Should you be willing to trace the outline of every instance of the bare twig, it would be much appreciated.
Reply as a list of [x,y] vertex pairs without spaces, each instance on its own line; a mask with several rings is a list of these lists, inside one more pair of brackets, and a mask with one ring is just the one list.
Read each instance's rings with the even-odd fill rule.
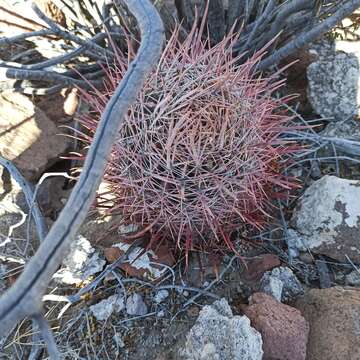
[[279,63],[280,61],[301,48],[323,34],[330,30],[335,26],[343,19],[347,16],[354,12],[360,5],[360,0],[350,0],[348,3],[340,7],[334,14],[318,24],[309,30],[308,29],[295,36],[294,40],[291,41],[276,51],[271,55],[265,59],[259,64],[258,69],[263,70],[271,66]]
[[29,209],[32,209],[31,214],[35,222],[38,235],[40,241],[43,241],[47,233],[47,228],[42,214],[37,203],[33,198],[33,190],[29,183],[25,179],[20,173],[16,167],[12,163],[12,162],[0,156],[0,165],[4,166],[9,172],[14,179],[20,186],[25,196],[26,201]]
[[60,354],[58,350],[50,327],[47,321],[44,316],[45,315],[39,314],[33,316],[33,319],[36,323],[39,328],[40,331],[47,346],[47,349],[51,360],[60,360]]

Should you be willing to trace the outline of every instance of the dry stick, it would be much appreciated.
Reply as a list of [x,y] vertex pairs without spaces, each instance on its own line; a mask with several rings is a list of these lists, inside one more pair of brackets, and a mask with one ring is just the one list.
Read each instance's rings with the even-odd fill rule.
[[0,85],[0,92],[6,90],[11,89],[12,91],[30,95],[50,95],[58,93],[67,85],[63,84],[59,84],[48,88],[40,88],[28,87],[14,86],[14,85],[10,83],[6,83],[5,85],[3,84]]
[[349,2],[342,6],[331,16],[308,31],[304,31],[295,37],[296,38],[275,52],[264,60],[259,63],[258,70],[263,70],[277,64],[282,60],[291,54],[300,49],[307,44],[315,39],[333,28],[339,22],[347,16],[354,12],[360,5],[360,0],[350,0]]
[[26,70],[40,70],[48,67],[57,65],[62,64],[87,51],[87,55],[91,58],[94,58],[98,60],[104,60],[103,58],[92,53],[87,50],[91,42],[97,42],[101,41],[107,37],[107,34],[103,33],[99,33],[92,38],[88,40],[87,44],[77,47],[77,48],[59,56],[37,63],[33,64],[27,65],[11,62],[0,62],[0,67],[4,67],[11,68]]
[[0,68],[0,79],[7,79],[26,80],[30,80],[52,82],[57,82],[66,85],[76,85],[80,87],[86,85],[88,81],[81,80],[62,75],[62,74],[54,71],[36,70],[31,70],[15,68]]
[[259,17],[254,26],[244,46],[239,49],[240,54],[241,53],[247,50],[251,42],[252,42],[260,24],[263,24],[270,16],[273,9],[275,5],[275,0],[269,0],[269,1],[264,11],[260,17]]
[[45,239],[16,282],[0,299],[0,336],[4,336],[14,325],[27,316],[35,316],[42,313],[42,298],[54,273],[61,263],[71,242],[86,216],[89,208],[94,200],[96,190],[100,182],[106,165],[106,161],[117,133],[118,128],[129,106],[135,101],[136,97],[144,82],[146,77],[159,58],[164,38],[164,30],[162,22],[158,14],[149,0],[126,0],[127,5],[138,21],[142,36],[141,46],[135,59],[131,64],[125,76],[120,83],[105,109],[86,159],[81,175],[67,203]]
[[61,29],[59,25],[58,25],[42,13],[40,9],[33,2],[32,8],[37,15],[50,27],[54,34],[58,35],[64,39],[69,40],[81,45],[86,45],[95,51],[97,51],[101,54],[112,57],[116,55],[111,51],[102,47],[91,41],[89,42],[67,31]]
[[19,41],[21,41],[31,37],[45,37],[51,35],[55,34],[54,33],[51,29],[43,29],[41,30],[28,32],[10,37],[1,37],[0,40],[0,46],[7,44],[9,45]]
[[32,188],[12,162],[0,156],[0,164],[8,170],[10,174],[13,178],[20,186],[25,196],[26,201],[29,209],[32,209],[31,214],[35,222],[36,227],[38,236],[40,241],[43,241],[45,238],[47,233],[47,229],[45,221],[36,201],[33,198],[33,190]]

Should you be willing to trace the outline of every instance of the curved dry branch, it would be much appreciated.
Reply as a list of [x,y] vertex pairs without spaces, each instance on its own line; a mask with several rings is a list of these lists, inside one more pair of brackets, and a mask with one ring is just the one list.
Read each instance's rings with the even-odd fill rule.
[[33,317],[42,313],[42,298],[53,274],[61,263],[69,245],[86,216],[89,208],[95,197],[96,190],[101,180],[109,152],[121,121],[128,108],[132,104],[144,82],[145,78],[159,58],[164,38],[164,31],[162,22],[157,12],[149,0],[126,0],[127,5],[138,21],[142,36],[141,44],[138,53],[105,109],[86,159],[82,173],[66,205],[35,255],[30,261],[17,281],[0,299],[0,336],[4,335],[17,323],[27,316]]
[[360,0],[351,0],[343,5],[332,15],[309,30],[306,30],[295,36],[294,40],[292,40],[288,43],[276,51],[271,55],[262,61],[259,65],[258,69],[263,70],[269,68],[270,66],[278,64],[282,60],[293,53],[300,49],[307,44],[314,40],[334,27],[342,20],[347,16],[353,13],[356,9],[360,7]]

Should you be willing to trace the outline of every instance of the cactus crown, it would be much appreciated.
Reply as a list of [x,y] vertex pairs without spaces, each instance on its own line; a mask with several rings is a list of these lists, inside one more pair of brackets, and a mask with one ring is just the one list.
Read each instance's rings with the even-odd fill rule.
[[[167,238],[176,243],[177,247],[186,251],[193,247],[209,248],[223,244],[234,250],[230,237],[231,232],[245,224],[261,228],[275,194],[274,190],[290,189],[294,182],[282,174],[282,167],[293,147],[281,135],[291,127],[290,118],[280,108],[284,99],[275,99],[272,95],[284,83],[272,77],[264,78],[254,70],[264,51],[261,51],[237,67],[240,57],[233,58],[233,47],[237,38],[230,34],[212,48],[204,34],[203,23],[197,31],[195,26],[184,41],[179,41],[179,29],[175,30],[166,47],[158,64],[126,116],[120,129],[108,163],[104,178],[113,196],[110,204],[99,194],[98,205],[108,207],[107,212],[120,214],[125,224],[136,224],[149,229],[152,241]],[[118,49],[116,66],[106,68],[106,78],[103,91],[84,92],[84,98],[91,110],[79,119],[90,135],[81,137],[86,142],[90,142],[103,109],[128,67],[134,53],[129,40],[129,49],[126,55]]]

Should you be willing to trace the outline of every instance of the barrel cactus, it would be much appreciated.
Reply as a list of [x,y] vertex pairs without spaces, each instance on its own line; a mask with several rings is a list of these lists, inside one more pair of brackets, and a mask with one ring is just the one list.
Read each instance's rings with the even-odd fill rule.
[[[212,48],[202,28],[198,30],[194,27],[185,40],[179,40],[179,30],[175,30],[166,47],[160,60],[124,120],[109,159],[104,178],[113,197],[109,203],[100,192],[97,204],[106,208],[109,214],[120,214],[123,224],[136,224],[143,234],[145,229],[150,235],[150,244],[164,240],[187,253],[191,249],[213,249],[220,246],[235,250],[230,234],[236,229],[250,225],[256,228],[261,228],[269,215],[273,200],[281,191],[291,189],[295,182],[283,175],[283,167],[295,147],[282,135],[292,127],[289,116],[281,109],[284,99],[277,99],[272,95],[284,84],[274,76],[264,77],[255,70],[264,51],[259,52],[245,62],[233,55],[233,47],[237,39],[230,34]],[[84,99],[91,110],[80,117],[80,121],[87,131],[82,141],[90,142],[102,112],[118,83],[123,77],[135,52],[131,45],[135,41],[129,41],[129,49],[126,55],[118,49],[116,66],[107,67],[103,91],[94,90],[82,93]]]

